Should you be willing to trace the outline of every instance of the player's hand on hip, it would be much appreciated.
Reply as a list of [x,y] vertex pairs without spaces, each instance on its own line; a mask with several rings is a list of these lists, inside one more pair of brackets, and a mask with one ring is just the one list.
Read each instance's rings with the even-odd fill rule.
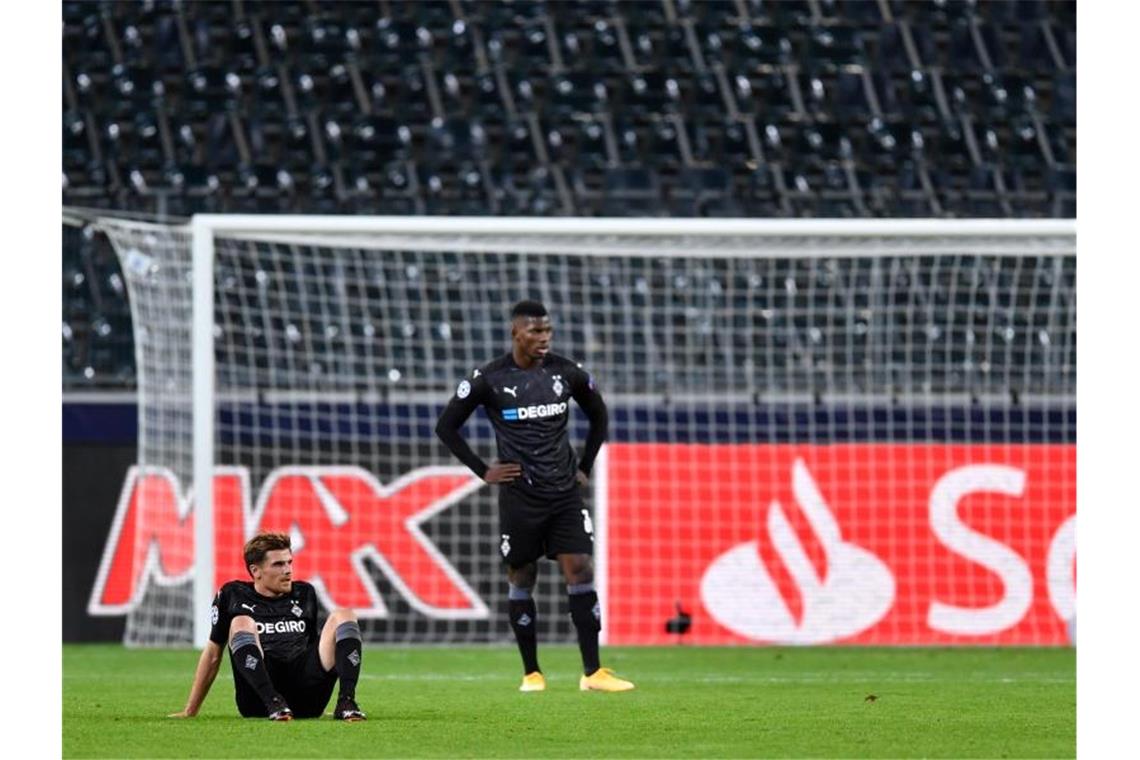
[[521,465],[517,463],[505,462],[495,462],[488,467],[483,478],[485,482],[491,484],[509,482],[515,480],[521,476]]
[[590,482],[589,477],[586,473],[580,470],[576,470],[576,478],[578,485],[584,487],[588,486]]

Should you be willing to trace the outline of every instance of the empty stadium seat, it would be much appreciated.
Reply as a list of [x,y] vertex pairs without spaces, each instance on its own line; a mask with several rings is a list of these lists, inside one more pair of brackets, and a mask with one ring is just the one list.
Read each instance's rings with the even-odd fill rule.
[[742,209],[733,196],[732,173],[720,167],[688,167],[681,170],[671,193],[669,210],[671,215],[686,217],[700,217],[713,216],[722,217],[741,216]]
[[[1075,102],[1071,52],[1073,13],[1062,3],[985,4],[946,1],[924,8],[901,2],[749,2],[593,3],[417,3],[383,16],[366,7],[278,4],[235,17],[211,5],[90,6],[65,2],[66,193],[73,197],[130,190],[132,172],[140,172],[148,185],[185,192],[185,185],[163,181],[163,165],[200,161],[225,185],[235,179],[244,141],[298,178],[313,161],[374,165],[392,160],[494,160],[516,167],[537,162],[642,163],[663,168],[666,190],[688,162],[717,162],[722,150],[733,174],[745,175],[739,165],[770,158],[787,160],[809,150],[821,163],[837,158],[837,146],[800,122],[842,123],[852,137],[850,151],[869,151],[863,160],[889,173],[906,134],[923,134],[922,159],[963,181],[975,161],[1007,163],[1038,193],[1049,162],[1072,163]],[[104,156],[83,158],[89,112],[97,125],[118,124],[117,138],[96,133]],[[135,113],[169,114],[172,156],[154,138],[162,125],[135,125]],[[946,126],[966,116],[971,126]],[[1059,135],[1048,123],[1066,125]]]

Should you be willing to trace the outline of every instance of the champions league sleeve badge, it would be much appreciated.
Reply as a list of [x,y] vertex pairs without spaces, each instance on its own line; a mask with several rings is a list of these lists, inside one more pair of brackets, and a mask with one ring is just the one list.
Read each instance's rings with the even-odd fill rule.
[[457,398],[462,399],[466,398],[470,394],[471,388],[470,382],[464,378],[459,384],[456,391]]

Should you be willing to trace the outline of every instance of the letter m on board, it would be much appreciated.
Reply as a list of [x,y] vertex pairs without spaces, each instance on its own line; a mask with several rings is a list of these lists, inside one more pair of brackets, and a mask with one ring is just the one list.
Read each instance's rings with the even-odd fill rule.
[[[324,607],[353,607],[361,617],[387,618],[388,611],[363,561],[367,559],[377,565],[412,608],[429,617],[445,619],[486,619],[490,609],[420,529],[422,524],[483,485],[464,467],[422,467],[384,486],[362,468],[286,466],[272,472],[263,485],[255,508],[249,509],[248,471],[239,467],[217,467],[214,475],[215,588],[230,579],[247,577],[240,555],[243,543],[258,532],[283,532],[291,535],[298,576],[313,583]],[[135,466],[128,472],[88,606],[91,615],[122,615],[137,607],[152,582],[165,587],[188,583],[194,571],[194,539],[192,498],[182,493],[176,476],[165,468]]]
[[[120,615],[131,611],[142,599],[151,581],[165,587],[190,581],[194,568],[194,524],[191,495],[183,493],[177,477],[166,467],[132,466],[127,473],[88,606],[90,615]],[[248,475],[243,467],[217,467],[214,472],[213,487],[215,531],[215,587],[242,569],[240,552],[243,541],[242,516],[247,513]]]

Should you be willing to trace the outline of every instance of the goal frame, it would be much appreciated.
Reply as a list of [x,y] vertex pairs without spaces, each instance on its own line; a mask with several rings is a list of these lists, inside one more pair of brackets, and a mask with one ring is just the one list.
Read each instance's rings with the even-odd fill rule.
[[[193,587],[193,645],[203,647],[209,635],[209,611],[214,594],[214,533],[212,484],[215,436],[214,282],[215,238],[219,235],[295,234],[364,235],[522,235],[579,237],[586,235],[624,237],[726,236],[788,238],[833,237],[859,239],[899,237],[941,239],[1039,237],[1073,237],[1075,254],[1076,219],[726,219],[678,218],[484,217],[196,214],[190,221],[192,260],[192,345],[193,493],[195,560]],[[832,258],[844,255],[832,248],[814,252],[809,246],[798,251],[796,256]],[[852,247],[849,256],[865,257],[895,255],[899,252]],[[598,550],[604,554],[605,514],[603,492],[597,504],[602,543]],[[739,254],[762,258],[788,256],[787,249],[749,252]],[[606,482],[604,458],[594,488],[600,492]],[[597,573],[604,598],[605,558],[601,557]],[[681,252],[665,250],[652,252],[653,257],[677,256]],[[1004,255],[1035,256],[1037,252],[1028,250],[1023,253],[1009,252]]]

